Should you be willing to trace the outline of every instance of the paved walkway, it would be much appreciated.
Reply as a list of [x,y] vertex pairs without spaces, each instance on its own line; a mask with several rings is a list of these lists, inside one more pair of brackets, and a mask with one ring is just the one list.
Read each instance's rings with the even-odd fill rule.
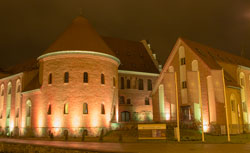
[[126,152],[149,153],[250,153],[250,144],[178,144],[156,143],[109,143],[87,142],[74,142],[56,141],[52,141],[30,140],[12,139],[4,138],[0,138],[0,142],[21,143],[26,144],[43,145],[57,147],[62,147],[80,149],[96,151],[113,152]]

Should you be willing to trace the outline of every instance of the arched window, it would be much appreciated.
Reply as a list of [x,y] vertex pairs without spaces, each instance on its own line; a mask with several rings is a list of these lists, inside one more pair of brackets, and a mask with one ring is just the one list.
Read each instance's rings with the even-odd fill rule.
[[6,127],[9,127],[9,120],[11,112],[11,108],[12,96],[11,97],[12,89],[12,83],[10,82],[8,83],[7,96],[7,100],[6,115],[6,119],[7,117],[6,122]]
[[121,89],[124,89],[124,77],[121,77]]
[[131,99],[127,99],[127,104],[131,104]]
[[183,46],[181,46],[180,45],[179,52],[180,65],[185,65],[186,64],[185,55],[185,51]]
[[48,79],[48,84],[52,84],[52,73],[50,73]]
[[83,114],[88,114],[88,105],[89,104],[85,103],[83,105]]
[[144,90],[143,79],[139,79],[139,90]]
[[48,109],[48,110],[47,114],[50,115],[51,115],[51,104],[49,104]]
[[245,75],[242,71],[240,74],[240,84],[241,86],[245,86]]
[[31,125],[31,109],[32,103],[31,105],[31,100],[27,100],[26,103],[26,126],[30,127]]
[[101,104],[101,114],[105,114],[105,108],[104,104]]
[[149,98],[147,96],[145,99],[145,105],[150,105]]
[[101,84],[105,84],[105,78],[104,74],[101,74]]
[[192,63],[192,71],[198,71],[198,61],[197,60],[193,60]]
[[148,91],[152,91],[152,80],[148,79],[147,81],[148,85]]
[[64,75],[64,83],[68,83],[69,81],[69,72],[65,72]]
[[64,114],[68,114],[69,110],[68,112],[68,103],[65,103],[64,106]]
[[168,68],[168,72],[174,72],[174,68],[175,67],[171,66]]
[[86,72],[84,72],[83,77],[83,81],[84,83],[88,83],[88,73]]
[[119,104],[125,104],[125,100],[124,96],[119,96]]
[[131,87],[130,79],[127,79],[127,89],[130,89]]

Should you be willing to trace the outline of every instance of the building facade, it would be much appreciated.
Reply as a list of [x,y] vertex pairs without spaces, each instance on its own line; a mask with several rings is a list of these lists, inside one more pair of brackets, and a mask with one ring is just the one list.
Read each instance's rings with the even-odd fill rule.
[[1,75],[0,83],[1,87],[0,107],[1,115],[0,121],[1,125],[1,132],[10,135],[26,135],[45,136],[51,133],[55,136],[63,136],[66,129],[71,136],[81,136],[82,132],[86,132],[90,135],[99,135],[102,129],[105,131],[110,129],[112,123],[140,122],[152,121],[152,101],[149,96],[153,86],[159,74],[158,64],[146,42],[147,41],[135,42],[113,38],[101,37],[94,29],[84,17],[77,17],[73,22],[57,40],[38,58],[7,69]]
[[[9,135],[32,135],[40,137],[52,133],[56,136],[63,136],[66,130],[71,136],[80,136],[84,131],[90,135],[99,135],[102,130],[106,131],[111,129],[113,125],[131,123],[175,123],[177,119],[177,110],[179,110],[181,124],[203,124],[206,132],[223,133],[228,119],[231,132],[236,134],[244,131],[249,132],[250,114],[250,61],[246,59],[179,37],[163,68],[159,64],[149,45],[146,41],[137,42],[100,36],[84,17],[77,17],[55,42],[37,58],[6,69],[0,73],[0,119],[1,133]],[[201,115],[203,115],[203,123],[202,123]]]

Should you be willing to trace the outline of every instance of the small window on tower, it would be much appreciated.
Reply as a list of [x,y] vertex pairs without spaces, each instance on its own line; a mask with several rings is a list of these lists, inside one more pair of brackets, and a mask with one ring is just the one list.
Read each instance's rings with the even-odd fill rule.
[[51,115],[51,104],[49,104],[48,109],[48,110],[47,114],[50,115]]
[[101,114],[105,114],[105,109],[104,104],[101,104]]
[[19,108],[17,108],[16,114],[16,118],[20,117],[19,116]]
[[68,83],[69,81],[69,72],[65,72],[64,77],[64,83]]
[[68,103],[65,103],[64,106],[64,114],[68,114]]
[[83,105],[83,114],[88,114],[88,105],[89,104],[85,103]]
[[49,76],[48,80],[48,84],[52,84],[52,73],[50,73]]
[[88,73],[86,72],[84,72],[83,77],[83,81],[84,83],[88,83]]
[[104,74],[101,74],[101,84],[105,84],[105,78]]
[[125,104],[125,100],[124,96],[119,96],[119,104]]

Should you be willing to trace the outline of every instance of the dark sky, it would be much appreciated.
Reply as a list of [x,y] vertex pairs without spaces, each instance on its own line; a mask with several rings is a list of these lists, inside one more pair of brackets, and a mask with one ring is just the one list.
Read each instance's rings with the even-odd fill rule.
[[29,58],[39,56],[64,30],[80,12],[81,8],[83,14],[91,23],[101,35],[108,36],[137,41],[144,39],[148,39],[162,64],[169,54],[176,40],[180,36],[212,46],[212,47],[222,49],[240,55],[242,48],[245,48],[245,57],[250,58],[250,0],[38,0],[0,0],[0,49],[1,53],[0,57],[0,66],[4,67],[18,63]]

